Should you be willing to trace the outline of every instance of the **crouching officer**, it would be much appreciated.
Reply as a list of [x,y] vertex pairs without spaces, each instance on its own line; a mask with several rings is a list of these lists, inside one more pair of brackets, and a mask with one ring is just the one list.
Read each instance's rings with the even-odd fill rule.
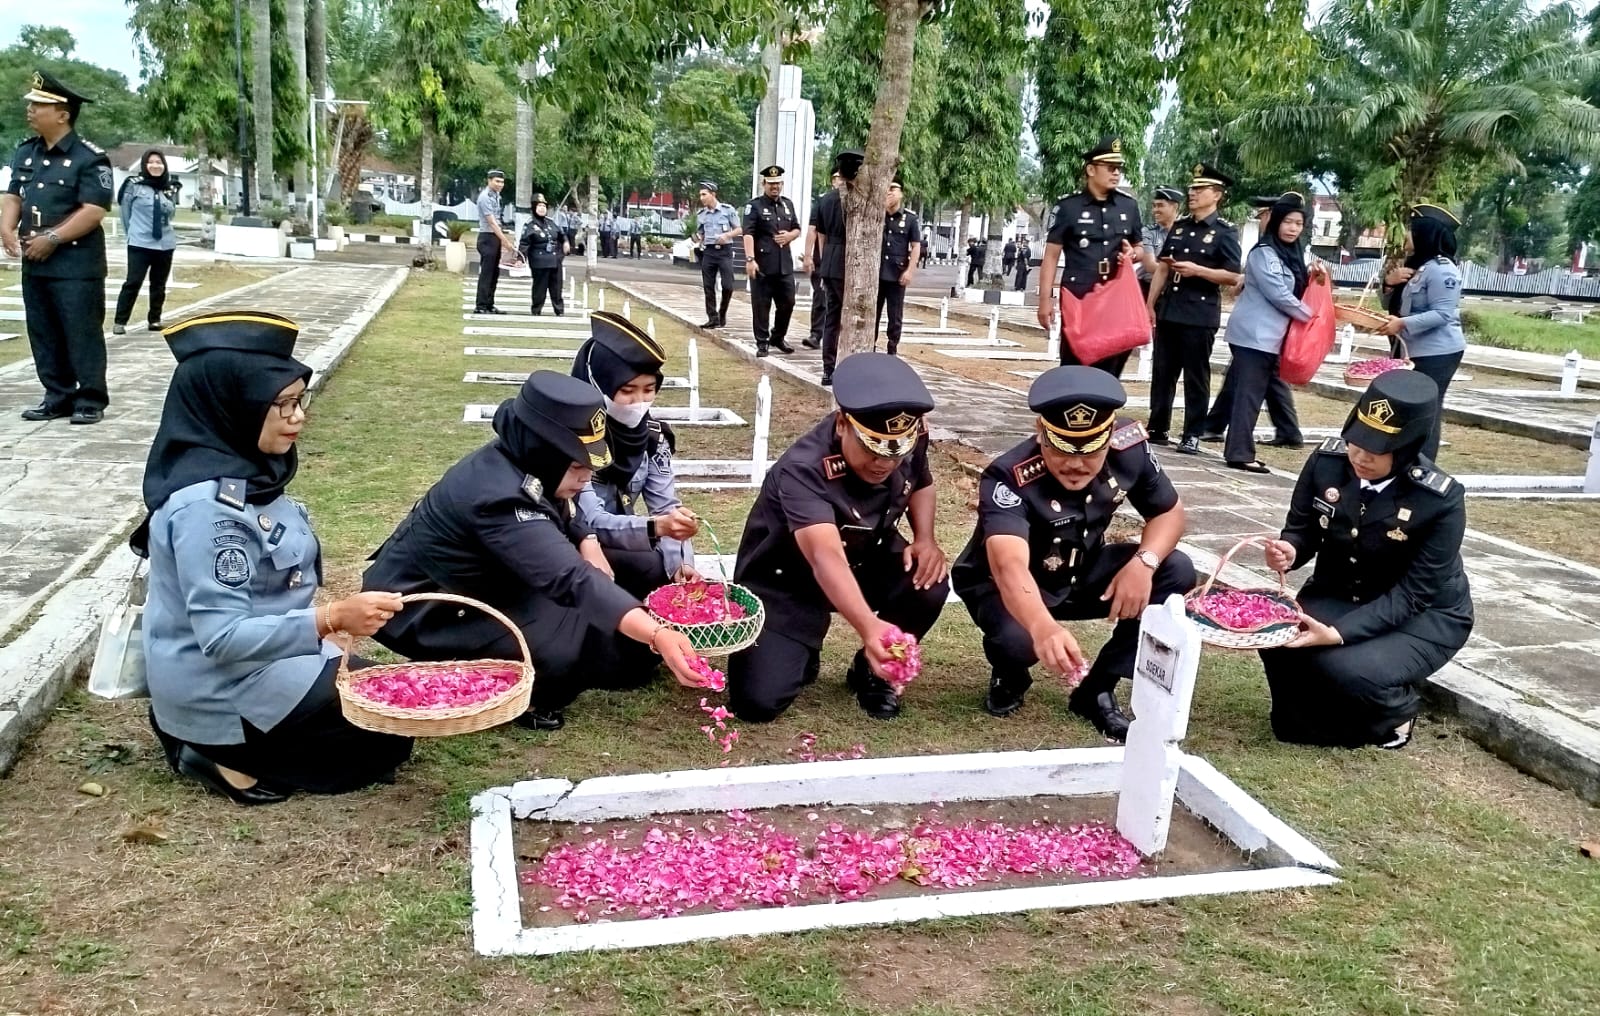
[[[881,637],[890,624],[921,638],[937,620],[949,593],[946,558],[935,541],[935,496],[922,417],[934,407],[931,395],[911,366],[886,354],[860,353],[842,360],[835,373],[833,390],[839,407],[783,453],[771,470],[747,519],[734,579],[760,596],[766,607],[767,622],[756,645],[732,656],[728,670],[729,705],[741,719],[758,723],[775,719],[819,673],[819,651],[835,610],[855,629],[862,642],[846,678],[862,709],[875,718],[890,719],[899,712],[899,700],[880,673],[889,657]],[[913,541],[908,545],[896,528],[902,514],[909,517]]]
[[[790,199],[782,196],[783,167],[772,165],[762,169],[763,193],[747,205],[742,227],[747,273],[750,284],[757,357],[767,356],[770,348],[786,355],[795,350],[785,342],[795,303],[796,286],[790,245],[801,236],[797,213]],[[775,320],[769,320],[776,306]]]
[[[1083,673],[1086,660],[1073,635],[1056,621],[1108,617],[1116,623],[1111,636],[1068,701],[1072,711],[1088,719],[1107,739],[1124,740],[1129,723],[1113,695],[1118,678],[1133,674],[1140,614],[1147,605],[1193,588],[1196,572],[1187,556],[1175,550],[1186,525],[1180,497],[1152,453],[1141,424],[1115,416],[1127,399],[1121,383],[1100,369],[1074,365],[1051,368],[1030,389],[1029,405],[1039,415],[1036,434],[990,463],[980,481],[978,526],[952,571],[953,584],[980,630],[992,674],[984,710],[1005,717],[1021,707],[1035,661],[1064,676]],[[1141,543],[1104,544],[1105,529],[1125,499],[1146,521]]]

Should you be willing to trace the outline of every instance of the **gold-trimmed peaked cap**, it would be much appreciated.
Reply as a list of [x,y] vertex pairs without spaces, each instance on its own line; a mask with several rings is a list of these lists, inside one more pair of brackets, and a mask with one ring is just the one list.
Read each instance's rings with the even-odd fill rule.
[[785,172],[784,168],[775,164],[760,169],[760,176],[763,182],[782,182]]
[[292,358],[299,331],[297,323],[286,317],[269,312],[254,310],[222,310],[194,316],[173,324],[163,330],[162,334],[176,360],[181,362],[198,353],[215,349],[262,353],[283,358]]
[[1430,378],[1416,371],[1403,369],[1386,372],[1373,379],[1368,388],[1360,397],[1342,432],[1344,441],[1376,454],[1389,453],[1420,441],[1430,433],[1437,411],[1438,387]]
[[561,451],[578,464],[600,470],[611,463],[611,454],[606,439],[606,414],[600,393],[592,386],[574,377],[547,370],[534,372],[524,383],[513,405],[515,415],[538,436]]
[[934,408],[933,398],[915,370],[901,358],[881,353],[870,352],[851,355],[838,362],[833,379],[834,396],[849,425],[866,449],[882,458],[901,458],[911,453],[923,432],[923,417]]
[[1126,392],[1118,379],[1107,372],[1089,366],[1067,365],[1048,369],[1035,380],[1029,391],[1029,407],[1039,415],[1045,440],[1053,447],[1064,454],[1083,455],[1098,451],[1108,443],[1116,420],[1116,411],[1127,403]]
[[70,110],[74,111],[83,104],[93,101],[74,91],[52,75],[36,70],[30,78],[30,87],[24,96],[25,101],[34,103],[66,105]]
[[660,374],[667,357],[663,346],[635,323],[617,313],[608,311],[596,311],[591,314],[591,335],[594,342],[614,355],[637,374]]
[[1122,143],[1120,137],[1113,135],[1103,135],[1094,147],[1082,154],[1083,161],[1087,164],[1092,163],[1120,166],[1124,165],[1126,161],[1122,149]]
[[1193,167],[1193,177],[1190,183],[1190,187],[1210,186],[1225,190],[1233,186],[1235,179],[1211,164],[1200,162]]

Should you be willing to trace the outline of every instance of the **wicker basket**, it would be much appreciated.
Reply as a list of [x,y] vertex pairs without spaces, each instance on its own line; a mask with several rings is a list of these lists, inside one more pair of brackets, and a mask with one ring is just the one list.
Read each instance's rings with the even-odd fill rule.
[[[1210,593],[1217,576],[1224,570],[1235,553],[1245,546],[1264,546],[1268,538],[1257,536],[1241,540],[1220,559],[1214,572],[1201,587],[1186,596],[1186,613],[1197,628],[1203,642],[1221,648],[1251,651],[1282,646],[1292,640],[1299,632],[1299,621],[1284,621],[1270,622],[1248,631],[1228,628],[1206,611],[1202,602]],[[1251,589],[1241,591],[1270,598],[1300,613],[1298,603],[1284,590],[1284,575],[1279,573],[1279,590]]]
[[[352,673],[348,666],[348,642],[336,678],[344,717],[356,726],[372,731],[416,737],[442,737],[475,732],[503,724],[525,712],[529,708],[534,677],[531,655],[525,639],[516,625],[495,608],[471,598],[447,593],[419,593],[402,596],[402,602],[435,601],[460,604],[481,610],[506,626],[512,633],[522,654],[521,662],[504,660],[414,663],[375,666]],[[506,670],[514,666],[520,673],[518,680],[511,688],[479,703],[462,707],[427,709],[393,707],[357,696],[351,688],[357,682],[391,673],[449,669],[470,670]]]
[[726,598],[731,602],[737,603],[745,610],[745,616],[738,619],[701,623],[687,623],[677,622],[663,616],[647,606],[652,616],[665,625],[684,634],[695,651],[702,656],[717,656],[730,655],[755,644],[762,630],[765,619],[764,603],[753,592],[728,580],[725,569],[721,563],[723,556],[720,542],[705,519],[696,517],[717,550],[718,569],[722,572]]
[[1413,363],[1410,358],[1403,338],[1397,335],[1393,337],[1394,341],[1399,346],[1399,358],[1385,357],[1354,361],[1345,368],[1344,380],[1347,385],[1363,389],[1367,387],[1375,377],[1388,372],[1386,369],[1378,374],[1366,375],[1359,372],[1364,365],[1370,364],[1389,359],[1397,359],[1404,365],[1389,368],[1390,370],[1413,369]]
[[1388,319],[1386,314],[1368,310],[1357,305],[1337,304],[1333,305],[1337,322],[1354,324],[1358,329],[1375,332],[1385,324]]

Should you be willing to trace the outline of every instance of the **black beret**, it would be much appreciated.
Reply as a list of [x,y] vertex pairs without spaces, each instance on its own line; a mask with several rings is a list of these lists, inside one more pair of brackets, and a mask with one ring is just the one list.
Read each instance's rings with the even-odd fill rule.
[[181,362],[191,356],[207,350],[220,349],[259,353],[285,358],[292,358],[299,331],[298,325],[288,318],[268,312],[249,310],[209,312],[175,323],[162,332],[175,359]]
[[490,169],[487,174],[487,179],[505,179],[506,175],[505,172],[499,169]]
[[864,445],[875,454],[886,457],[902,457],[911,451],[921,433],[921,418],[935,407],[932,396],[916,371],[900,357],[871,352],[851,355],[840,361],[834,373],[833,390],[836,401]]
[[1067,454],[1088,454],[1098,450],[1108,442],[1118,410],[1126,404],[1126,392],[1118,379],[1107,372],[1088,366],[1067,365],[1051,368],[1037,378],[1029,390],[1029,406],[1042,419],[1046,438],[1053,447]]
[[1438,388],[1434,381],[1414,370],[1398,369],[1378,375],[1361,396],[1346,423],[1342,436],[1347,443],[1376,454],[1388,453],[1421,440],[1430,433],[1437,412]]
[[1184,194],[1180,191],[1174,188],[1168,187],[1157,187],[1153,193],[1153,198],[1159,200],[1164,200],[1176,204],[1181,204],[1184,199]]

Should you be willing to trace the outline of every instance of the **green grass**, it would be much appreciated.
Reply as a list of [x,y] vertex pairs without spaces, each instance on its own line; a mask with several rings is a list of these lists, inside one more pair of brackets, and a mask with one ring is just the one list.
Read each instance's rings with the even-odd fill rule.
[[1600,317],[1591,316],[1582,324],[1556,322],[1539,314],[1480,307],[1463,309],[1461,315],[1463,328],[1469,342],[1503,348],[1562,355],[1575,349],[1587,359],[1600,358]]
[[[1592,1014],[1600,1004],[1600,865],[1579,855],[1575,843],[1598,836],[1600,813],[1508,769],[1441,722],[1429,722],[1407,752],[1333,752],[1280,745],[1270,737],[1264,679],[1253,655],[1210,652],[1203,658],[1187,749],[1202,755],[1342,863],[1341,884],[1326,889],[979,919],[539,959],[485,960],[470,953],[466,801],[483,788],[531,776],[587,776],[713,765],[693,696],[662,681],[637,692],[584,694],[552,735],[510,727],[418,745],[397,786],[243,812],[167,775],[138,703],[107,703],[72,694],[0,791],[0,1010],[72,1012],[76,1016],[145,1011],[181,1016],[269,1011],[399,1016],[530,1011],[636,1016],[758,1014],[966,1016],[1036,1014]],[[353,586],[366,556],[445,467],[489,435],[458,423],[462,402],[496,400],[459,380],[465,370],[455,278],[417,276],[396,296],[317,401],[294,491],[309,502],[335,582]],[[816,733],[821,751],[865,743],[871,756],[1095,745],[1093,732],[1067,712],[1064,688],[1042,678],[1017,716],[996,722],[977,710],[987,673],[974,625],[954,605],[927,639],[926,669],[896,722],[868,720],[839,680],[853,646],[838,632],[825,648],[823,675],[776,724],[741,727],[737,764],[783,762],[801,731]],[[753,413],[754,367],[702,342],[706,403]],[[825,411],[824,397],[776,378],[775,452]],[[972,525],[956,466],[940,452],[941,542],[953,557]],[[748,451],[748,432],[682,427],[680,454],[717,458]],[[733,549],[750,494],[689,495]],[[161,815],[172,842],[158,849],[119,845],[114,834],[130,819]],[[122,743],[138,745],[133,765],[112,753],[105,798],[81,799],[72,789]],[[658,335],[677,354],[687,335],[657,317]],[[1078,625],[1087,649],[1103,639],[1104,625]],[[208,996],[205,970],[227,971]]]

